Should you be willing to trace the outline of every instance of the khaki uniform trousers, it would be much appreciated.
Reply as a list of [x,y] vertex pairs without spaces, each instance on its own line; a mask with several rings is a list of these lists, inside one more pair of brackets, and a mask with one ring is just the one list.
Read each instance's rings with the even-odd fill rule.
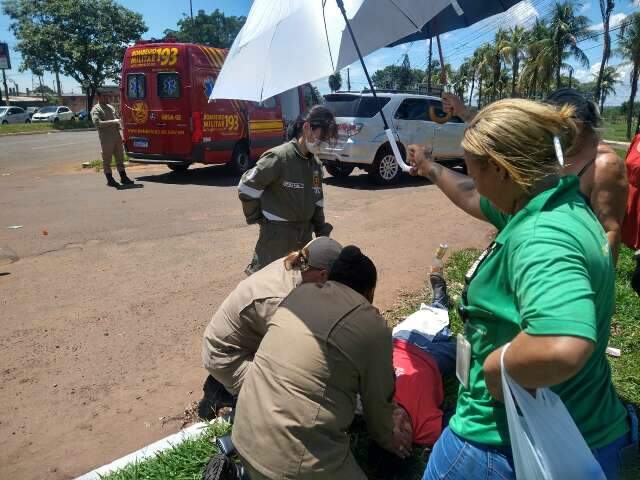
[[260,231],[253,258],[251,264],[246,268],[245,272],[248,276],[258,271],[278,259],[286,256],[293,251],[299,250],[312,240],[312,235],[313,227],[311,223],[277,222],[266,221],[260,224]]
[[112,174],[111,164],[112,158],[115,154],[117,169],[120,172],[124,170],[124,150],[122,140],[119,134],[115,135],[111,133],[106,133],[99,135],[100,140],[104,174]]

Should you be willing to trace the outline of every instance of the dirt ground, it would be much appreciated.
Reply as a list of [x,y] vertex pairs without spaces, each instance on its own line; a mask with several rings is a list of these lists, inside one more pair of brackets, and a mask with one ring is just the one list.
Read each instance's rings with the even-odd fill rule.
[[[145,188],[118,191],[105,187],[102,175],[79,170],[75,161],[40,161],[30,169],[28,161],[0,156],[0,246],[11,246],[22,259],[0,270],[0,479],[69,479],[177,431],[183,423],[177,418],[191,402],[199,400],[205,374],[200,361],[201,334],[216,308],[242,277],[257,236],[257,229],[244,223],[235,187],[237,180],[218,168],[199,168],[182,175],[171,175],[159,167],[135,167],[129,171]],[[330,177],[325,180],[326,218],[335,226],[334,237],[344,244],[356,244],[374,260],[380,272],[375,304],[382,310],[391,306],[401,291],[420,289],[437,243],[448,242],[451,249],[485,246],[490,228],[458,211],[436,188],[421,180],[408,179],[390,190],[372,188],[364,174],[339,181]]]

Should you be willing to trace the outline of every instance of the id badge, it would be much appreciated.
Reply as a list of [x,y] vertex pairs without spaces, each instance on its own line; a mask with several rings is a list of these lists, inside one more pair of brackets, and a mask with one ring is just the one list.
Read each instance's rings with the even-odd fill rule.
[[456,376],[465,389],[469,389],[469,377],[471,357],[471,345],[467,339],[461,334],[457,334],[456,363]]

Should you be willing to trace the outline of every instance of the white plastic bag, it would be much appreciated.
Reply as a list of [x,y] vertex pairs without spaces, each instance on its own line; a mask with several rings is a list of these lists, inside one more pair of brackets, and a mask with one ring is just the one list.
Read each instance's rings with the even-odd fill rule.
[[607,480],[603,472],[559,396],[547,388],[537,389],[535,397],[514,381],[508,374],[504,365],[504,356],[510,344],[507,344],[501,352],[501,369],[503,393],[516,476],[517,480],[561,480],[570,479],[593,480]]
[[401,331],[416,331],[431,341],[436,334],[449,325],[449,318],[448,311],[444,309],[432,307],[422,303],[419,309],[397,325],[393,330],[393,336]]

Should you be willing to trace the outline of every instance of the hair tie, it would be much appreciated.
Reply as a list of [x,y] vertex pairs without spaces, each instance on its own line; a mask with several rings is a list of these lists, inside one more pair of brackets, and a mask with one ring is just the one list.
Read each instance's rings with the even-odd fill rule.
[[561,144],[560,139],[558,135],[554,135],[553,139],[555,150],[556,157],[560,166],[563,167],[565,163]]

